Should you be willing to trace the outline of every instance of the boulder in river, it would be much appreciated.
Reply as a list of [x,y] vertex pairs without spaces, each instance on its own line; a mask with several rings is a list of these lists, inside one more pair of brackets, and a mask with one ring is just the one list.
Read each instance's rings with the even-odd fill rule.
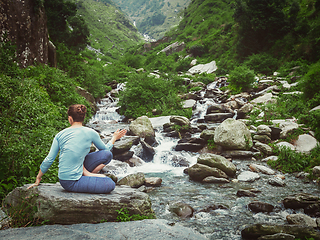
[[118,186],[109,194],[98,194],[78,193],[68,192],[62,188],[59,183],[55,184],[43,183],[38,186],[28,190],[27,188],[30,184],[25,185],[15,189],[7,195],[3,202],[3,208],[7,211],[13,210],[21,206],[27,201],[29,206],[36,211],[33,212],[35,218],[39,218],[43,220],[47,220],[52,224],[65,224],[88,223],[98,223],[102,221],[116,221],[118,214],[117,210],[124,208],[128,209],[130,214],[135,214],[148,215],[154,212],[152,211],[150,199],[148,195],[132,188],[124,186]]
[[133,188],[139,188],[141,186],[145,183],[145,177],[144,173],[140,172],[132,174],[126,176],[120,180],[117,184],[120,185],[125,185],[129,186]]
[[180,217],[184,218],[188,217],[192,217],[194,210],[191,206],[185,203],[181,202],[174,202],[170,204],[169,205],[169,211],[174,213],[178,215]]
[[289,224],[304,225],[315,228],[317,227],[317,225],[316,221],[309,216],[304,214],[299,213],[297,214],[290,214],[286,216],[286,218]]
[[213,168],[202,164],[197,164],[199,163],[195,164],[194,165],[187,169],[188,174],[192,180],[198,181],[202,181],[205,178],[209,176],[213,176],[219,178],[228,178],[228,177],[225,172],[217,168]]
[[132,121],[129,127],[130,131],[135,135],[141,137],[139,138],[144,138],[148,136],[155,136],[155,133],[152,124],[150,120],[147,116],[140,116],[142,117],[138,117],[136,120]]
[[257,201],[253,201],[255,202],[252,202],[248,204],[248,208],[252,211],[256,213],[259,212],[272,212],[274,208],[274,206],[268,203]]
[[170,122],[176,124],[180,126],[190,126],[190,122],[189,119],[183,116],[171,116],[170,118]]
[[197,163],[209,166],[210,167],[217,168],[221,170],[231,177],[235,176],[237,170],[235,165],[222,156],[210,153],[206,153],[200,155],[197,160]]
[[243,122],[229,118],[224,121],[217,127],[215,131],[214,142],[219,145],[227,149],[247,150],[251,148],[253,144],[251,134],[249,130]]

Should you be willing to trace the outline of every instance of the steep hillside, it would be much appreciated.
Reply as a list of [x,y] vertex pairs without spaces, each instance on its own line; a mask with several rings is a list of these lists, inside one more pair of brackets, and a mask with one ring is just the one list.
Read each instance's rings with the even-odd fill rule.
[[137,45],[137,44],[142,42],[142,37],[134,26],[130,22],[126,16],[113,4],[109,1],[106,0],[98,2],[93,0],[76,0],[78,11],[80,15],[84,18],[90,31],[89,42],[90,40],[90,46],[100,51],[107,56],[116,59],[123,53],[126,48]]
[[186,8],[190,2],[190,0],[126,0],[113,0],[121,9],[124,12],[128,15],[131,20],[137,27],[140,32],[149,36],[155,39],[159,39],[164,36],[165,32],[169,30],[173,26],[177,25],[181,19],[180,12]]

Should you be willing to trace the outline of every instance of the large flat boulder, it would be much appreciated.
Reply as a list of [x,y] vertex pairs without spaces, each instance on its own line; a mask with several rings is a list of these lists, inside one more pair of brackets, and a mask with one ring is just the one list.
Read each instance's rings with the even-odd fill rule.
[[63,189],[59,183],[55,184],[44,183],[27,191],[29,184],[15,189],[7,195],[3,202],[4,210],[9,210],[21,205],[23,201],[26,201],[34,207],[34,217],[49,221],[52,224],[65,224],[88,223],[98,223],[102,221],[116,221],[118,214],[116,210],[127,208],[130,214],[148,215],[153,213],[149,196],[147,194],[131,188],[127,186],[116,186],[115,190],[108,194],[98,194],[78,193],[68,192]]
[[19,239],[30,240],[38,240],[42,239],[47,240],[76,239],[93,239],[97,240],[108,239],[118,240],[129,239],[144,239],[149,240],[158,239],[173,240],[192,239],[203,240],[207,239],[205,236],[191,229],[182,226],[178,224],[171,223],[163,219],[148,219],[148,220],[124,222],[109,222],[97,224],[85,224],[63,225],[48,225],[36,227],[22,228],[14,228],[0,231],[0,239],[13,240]]

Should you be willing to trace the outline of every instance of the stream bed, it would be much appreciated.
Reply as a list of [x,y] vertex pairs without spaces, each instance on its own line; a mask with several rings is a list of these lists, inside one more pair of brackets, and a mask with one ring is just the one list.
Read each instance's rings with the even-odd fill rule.
[[[165,136],[162,127],[164,123],[169,121],[169,117],[158,117],[151,120],[156,132],[156,139],[159,144],[155,149],[156,152],[152,160],[141,159],[145,161],[141,166],[135,167],[131,167],[126,170],[120,168],[117,176],[120,178],[129,174],[139,172],[143,172],[146,177],[160,177],[163,185],[148,193],[152,203],[152,207],[155,212],[157,218],[165,219],[173,223],[178,223],[184,226],[193,229],[208,237],[208,239],[223,240],[231,239],[236,240],[241,239],[241,232],[247,225],[261,222],[265,223],[286,224],[286,215],[299,212],[297,210],[285,209],[281,202],[287,196],[303,192],[315,195],[320,195],[320,191],[319,186],[314,183],[297,178],[292,174],[287,174],[277,173],[285,176],[286,187],[276,187],[268,184],[268,179],[273,177],[259,172],[260,178],[252,183],[232,181],[226,184],[206,184],[197,182],[190,180],[188,175],[183,172],[186,167],[176,167],[172,162],[173,156],[185,158],[191,166],[196,163],[199,153],[173,150],[179,139]],[[121,122],[122,117],[116,111],[116,101],[110,98],[105,98],[98,104],[99,110],[90,122],[88,126],[100,131],[101,135],[109,135],[115,130],[124,128],[128,129],[129,125]],[[177,201],[183,202],[191,206],[195,211],[191,218],[182,219],[175,214],[169,211],[169,204]],[[247,205],[255,200],[272,204],[276,208],[270,213],[254,213],[248,209]],[[250,170],[248,166],[252,163],[255,163],[267,166],[267,164],[259,161],[249,160],[233,159],[232,161],[237,167],[237,176],[240,172]],[[261,191],[256,197],[238,197],[236,193],[240,189],[250,189],[254,188]],[[222,205],[223,207],[214,210],[213,205]],[[133,146],[131,150],[135,152],[137,147]],[[204,111],[203,109],[196,109],[195,112]],[[199,137],[199,133],[192,136]]]

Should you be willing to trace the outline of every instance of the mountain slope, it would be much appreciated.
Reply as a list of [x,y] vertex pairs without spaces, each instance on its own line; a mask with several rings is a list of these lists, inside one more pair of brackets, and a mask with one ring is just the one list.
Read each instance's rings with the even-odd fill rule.
[[130,22],[124,14],[114,5],[109,1],[104,0],[99,2],[92,0],[78,0],[76,1],[79,14],[85,19],[90,31],[89,42],[90,40],[90,46],[100,51],[107,56],[116,59],[128,48],[134,46],[143,41],[142,37],[134,26]]
[[121,10],[127,14],[132,22],[136,22],[135,23],[138,29],[141,33],[146,34],[155,39],[159,39],[165,35],[163,34],[173,26],[177,25],[181,19],[179,13],[185,9],[191,1],[189,0],[124,0],[114,0],[112,1],[121,8]]

